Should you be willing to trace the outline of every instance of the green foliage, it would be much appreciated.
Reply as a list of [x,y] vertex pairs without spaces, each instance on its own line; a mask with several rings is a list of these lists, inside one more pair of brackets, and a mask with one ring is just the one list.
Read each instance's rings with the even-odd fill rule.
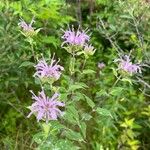
[[[146,150],[150,149],[150,142],[149,138],[150,130],[150,117],[149,94],[150,90],[149,79],[149,48],[150,32],[149,23],[150,19],[149,2],[142,0],[114,0],[110,0],[82,1],[76,4],[72,1],[56,0],[46,0],[36,1],[25,0],[17,1],[0,1],[0,40],[1,44],[0,51],[0,105],[1,109],[0,114],[1,119],[0,128],[0,149],[21,150],[25,149],[54,150],[76,150],[80,149],[85,150],[114,150],[118,149],[125,150],[136,150],[141,149]],[[41,85],[49,95],[55,91],[60,91],[60,98],[65,104],[64,113],[62,117],[55,121],[51,121],[47,124],[42,121],[38,124],[34,118],[27,119],[28,110],[27,107],[31,102],[31,96],[29,90],[39,91]],[[81,24],[83,28],[90,27],[91,37],[91,42],[96,49],[95,54],[87,59],[81,55],[72,56],[73,52],[80,50],[73,47],[62,49],[61,44],[62,29],[66,29],[69,24],[74,24],[76,29],[76,24]],[[50,55],[55,53],[55,57],[60,59],[60,63],[65,69],[60,80],[53,84],[48,80],[43,81],[33,78],[34,71],[34,66],[40,58],[44,57],[49,62]],[[119,65],[114,60],[125,54],[129,54],[135,63],[141,64],[142,74],[130,75],[124,72],[120,72],[117,67]],[[29,34],[24,34],[18,26],[19,20],[22,17],[27,23],[31,22],[33,16],[36,22],[32,25],[38,32],[33,36]],[[102,69],[97,67],[97,62],[105,62],[106,66]],[[77,15],[77,19],[73,18]],[[82,16],[79,16],[81,11]]]
[[[71,16],[67,16],[63,10],[64,1],[59,2],[55,1],[43,1],[39,2],[26,0],[21,1],[1,1],[0,4],[0,41],[2,45],[0,49],[0,66],[1,70],[0,79],[0,107],[4,108],[1,110],[0,117],[3,118],[0,131],[1,131],[0,146],[2,149],[7,147],[11,149],[29,149],[31,145],[34,149],[34,144],[35,143],[31,144],[31,137],[37,128],[35,124],[34,131],[31,122],[31,124],[27,121],[21,121],[26,120],[27,112],[26,108],[31,98],[29,92],[31,88],[37,89],[33,81],[33,66],[36,62],[34,60],[35,55],[40,57],[41,53],[48,55],[50,50],[57,48],[60,43],[59,35],[57,29],[63,26],[73,19]],[[34,24],[37,28],[42,27],[39,33],[39,37],[35,36],[33,45],[29,45],[28,43],[32,44],[31,43],[30,39],[25,40],[25,37],[20,34],[18,25],[20,17],[29,23],[34,15],[36,19],[36,23]],[[26,143],[21,143],[21,141],[25,139]],[[61,51],[56,54],[61,56]],[[6,141],[4,137],[8,137]],[[23,133],[17,133],[21,131]],[[21,138],[18,142],[18,138]],[[34,50],[34,55],[33,52],[33,48]],[[45,46],[42,45],[45,44]]]

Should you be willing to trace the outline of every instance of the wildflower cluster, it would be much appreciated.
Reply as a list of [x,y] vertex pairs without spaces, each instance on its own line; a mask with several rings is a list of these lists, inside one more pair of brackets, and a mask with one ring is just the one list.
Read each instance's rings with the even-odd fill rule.
[[[37,97],[31,90],[32,95],[32,99],[35,101],[29,108],[31,111],[29,115],[27,116],[30,117],[33,113],[36,117],[38,122],[41,120],[43,120],[47,122],[50,120],[57,120],[58,117],[63,115],[63,113],[60,109],[59,107],[64,107],[65,105],[64,103],[59,101],[59,93],[55,91],[55,92],[51,98],[47,96],[42,87],[42,91],[40,91]],[[96,50],[95,49],[92,45],[87,43],[90,41],[90,37],[91,36],[87,35],[88,30],[79,30],[79,28],[76,32],[72,26],[72,29],[70,29],[66,31],[64,31],[64,35],[61,37],[65,40],[64,41],[61,46],[67,45],[67,51],[71,53],[73,57],[72,58],[70,63],[72,67],[68,68],[73,72],[74,72],[75,57],[73,55],[77,55],[84,54],[86,60],[90,55],[93,55]],[[60,60],[56,61],[53,56],[49,65],[44,58],[38,61],[37,65],[34,66],[36,70],[34,77],[39,78],[43,84],[48,83],[53,87],[53,83],[59,79],[64,69],[61,65],[58,64]],[[141,73],[141,69],[139,65],[137,64],[133,64],[129,56],[125,55],[125,56],[121,58],[116,60],[116,62],[119,62],[118,69],[119,70],[126,72],[130,74]],[[33,19],[29,25],[27,24],[23,21],[21,21],[19,25],[23,28],[23,32],[30,33],[34,32],[34,30],[31,24],[35,21]],[[106,66],[103,62],[99,62],[98,65],[98,69],[102,69]]]
[[131,61],[130,57],[126,55],[124,57],[116,60],[118,63],[119,61],[118,69],[130,74],[131,75],[137,73],[141,73],[141,67],[137,64],[133,64]]
[[[144,127],[148,128],[141,121],[147,122],[149,108],[147,106],[147,99],[149,84],[146,82],[147,76],[146,68],[149,64],[141,64],[140,61],[147,63],[147,57],[141,55],[148,50],[147,38],[142,32],[146,30],[141,30],[144,24],[140,25],[138,20],[142,14],[132,9],[129,15],[125,9],[124,11],[128,17],[122,17],[124,14],[116,8],[124,8],[121,2],[116,3],[114,12],[118,14],[116,20],[125,21],[125,25],[132,25],[131,29],[124,28],[124,22],[115,23],[114,18],[110,20],[109,15],[107,18],[107,12],[103,13],[106,22],[101,21],[101,17],[97,18],[91,26],[96,28],[91,30],[95,31],[92,35],[89,29],[72,26],[63,30],[61,37],[62,42],[56,53],[63,58],[65,66],[61,64],[61,61],[55,57],[47,58],[44,56],[49,54],[49,50],[43,51],[43,54],[39,54],[42,52],[38,47],[47,47],[51,50],[52,47],[58,47],[59,39],[54,40],[53,38],[57,38],[58,34],[53,32],[53,35],[49,35],[50,33],[72,20],[69,16],[62,20],[59,14],[54,22],[49,22],[53,16],[44,17],[44,20],[40,20],[39,25],[44,24],[44,28],[39,37],[35,36],[37,32],[34,19],[28,22],[21,19],[19,25],[22,34],[26,41],[31,47],[31,51],[21,52],[17,56],[22,56],[28,61],[20,65],[20,68],[31,69],[31,66],[35,61],[33,77],[35,78],[35,84],[40,85],[39,90],[30,88],[31,102],[28,111],[27,118],[32,118],[42,127],[34,137],[33,140],[34,144],[33,147],[38,146],[37,149],[68,149],[72,150],[81,149],[124,149],[137,149],[147,144],[147,141],[140,141],[141,137],[140,130],[143,132]],[[48,12],[44,10],[50,7],[44,1],[41,6],[44,11],[37,15],[39,20]],[[79,15],[78,21],[85,19],[79,17],[84,15],[82,11]],[[140,112],[136,118],[136,115],[141,105]],[[69,53],[61,52],[64,48]],[[128,38],[124,33],[130,33]],[[99,36],[105,39],[99,41]],[[57,23],[57,19],[62,22]],[[121,30],[117,29],[120,25]],[[54,29],[49,28],[51,25]],[[134,110],[129,106],[133,106]],[[26,44],[25,48],[29,47]],[[56,6],[52,4],[51,7]],[[40,41],[42,43],[35,43]],[[45,43],[47,45],[41,45]],[[142,71],[144,71],[142,76]]]
[[23,19],[20,19],[20,22],[18,24],[22,29],[24,31],[21,31],[22,34],[27,37],[32,37],[38,33],[41,29],[41,28],[35,30],[32,26],[33,23],[35,23],[35,21],[33,17],[30,23],[31,24],[27,24]]
[[51,60],[51,64],[49,65],[47,64],[45,59],[43,57],[43,59],[39,61],[37,65],[35,65],[36,71],[36,73],[34,75],[35,77],[39,77],[41,79],[50,79],[53,81],[51,82],[58,80],[60,78],[61,72],[62,71],[65,69],[61,66],[59,65],[58,64],[59,61],[56,62],[56,59],[55,61],[53,57]]
[[[79,55],[84,54],[86,59],[87,58],[89,57],[89,56],[94,54],[96,50],[93,46],[88,44],[88,43],[90,40],[90,36],[87,34],[89,30],[88,29],[84,30],[80,30],[79,27],[77,31],[72,27],[72,28],[67,29],[69,30],[64,31],[64,33],[62,37],[62,39],[65,41],[62,43],[62,47],[63,47],[70,53],[74,55],[74,54]],[[66,43],[67,47],[64,46]]]
[[59,95],[60,94],[56,93],[50,98],[46,96],[43,90],[41,92],[40,91],[38,96],[36,96],[31,90],[32,95],[32,99],[36,101],[28,108],[31,110],[31,111],[29,115],[27,116],[29,117],[33,114],[35,114],[38,122],[41,120],[45,120],[47,124],[49,120],[57,120],[57,117],[62,115],[64,113],[57,107],[64,107],[65,105],[65,104],[59,101],[58,100]]
[[88,30],[86,30],[80,31],[79,28],[76,32],[72,26],[72,29],[68,28],[70,29],[66,31],[64,31],[64,36],[63,34],[62,39],[64,39],[64,43],[63,41],[62,46],[65,44],[75,45],[80,46],[84,46],[84,44],[90,40],[90,36],[88,35],[87,34]]
[[[36,101],[28,108],[32,111],[31,112],[28,116],[29,118],[33,113],[36,117],[38,122],[39,121],[42,120],[46,121],[47,124],[49,120],[57,120],[57,118],[63,114],[59,108],[60,107],[64,107],[65,105],[64,103],[59,101],[59,95],[60,94],[56,93],[50,98],[47,96],[46,95],[43,89],[42,90],[39,94],[37,97],[31,90],[32,95],[32,99]],[[40,60],[36,66],[35,64],[36,71],[34,75],[34,76],[39,78],[43,81],[42,79],[49,79],[52,81],[51,84],[55,81],[59,79],[61,74],[61,71],[65,69],[57,63],[60,62],[53,59],[55,58],[50,59],[52,60],[51,61],[50,65],[47,64],[44,58],[42,59],[44,60]]]

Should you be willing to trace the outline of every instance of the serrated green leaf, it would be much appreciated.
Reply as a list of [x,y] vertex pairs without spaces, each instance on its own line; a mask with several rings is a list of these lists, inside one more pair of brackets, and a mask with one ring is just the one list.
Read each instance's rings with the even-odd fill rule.
[[95,103],[88,97],[85,95],[84,95],[88,105],[92,108],[96,107],[95,106]]
[[44,138],[44,134],[40,132],[36,134],[33,136],[33,139],[36,143],[41,144]]
[[77,52],[76,55],[78,55],[78,56],[84,53],[83,52],[82,50],[81,52]]
[[97,113],[103,116],[111,116],[112,118],[112,116],[109,110],[108,110],[104,108],[97,108],[96,111]]
[[76,125],[77,123],[78,125],[79,119],[79,115],[77,109],[72,105],[67,107],[66,106],[66,110],[64,115],[63,118],[72,124]]
[[67,99],[68,94],[66,93],[61,93],[60,98],[63,102],[67,101],[68,97]]
[[126,19],[131,19],[133,18],[129,15],[122,15],[119,17]]
[[97,95],[98,96],[109,96],[109,95],[106,90],[103,89],[96,93]]
[[79,89],[83,89],[84,87],[80,85],[70,85],[68,92],[69,91],[74,91]]
[[110,94],[116,96],[116,95],[120,95],[123,89],[122,87],[115,87],[111,90]]
[[75,92],[74,94],[76,95],[73,96],[73,100],[76,101],[83,100],[84,99],[84,95],[83,94],[79,92]]
[[83,122],[81,122],[79,126],[80,128],[84,138],[86,138],[86,124]]
[[69,91],[74,91],[80,89],[84,89],[88,87],[86,84],[82,83],[75,83],[74,85],[70,85],[69,88],[68,92]]
[[95,74],[96,72],[95,71],[90,69],[85,69],[87,70],[83,70],[82,74]]
[[84,140],[81,134],[72,130],[68,129],[70,130],[65,131],[65,134],[67,138],[72,140],[79,141],[84,141]]
[[129,82],[132,86],[132,80],[128,78],[122,78],[124,79],[120,79],[124,82]]
[[82,114],[82,120],[86,120],[87,121],[91,119],[93,117],[87,113],[83,113],[85,114]]
[[64,140],[65,139],[61,139],[57,141],[56,142],[56,143],[54,147],[55,148],[51,150],[76,150],[80,149],[80,148],[72,144],[74,143],[66,139]]
[[29,67],[34,66],[34,63],[29,61],[26,61],[22,63],[19,67],[19,68],[24,67]]
[[56,48],[57,48],[59,43],[58,39],[55,38],[57,37],[51,36],[46,36],[48,37],[42,36],[42,38],[43,42],[47,44],[51,44]]

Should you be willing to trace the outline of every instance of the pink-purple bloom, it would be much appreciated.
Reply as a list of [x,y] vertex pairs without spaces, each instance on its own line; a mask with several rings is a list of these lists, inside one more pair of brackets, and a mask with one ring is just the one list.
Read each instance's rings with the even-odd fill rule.
[[84,47],[84,53],[88,55],[93,55],[95,53],[96,49],[91,45],[86,44]]
[[101,69],[103,69],[105,67],[105,63],[101,62],[98,63],[98,68]]
[[37,65],[35,65],[36,71],[37,72],[33,75],[38,77],[41,78],[51,78],[55,80],[58,80],[59,79],[61,75],[61,71],[65,69],[61,66],[59,65],[58,64],[59,61],[57,61],[52,58],[51,61],[50,65],[49,66],[44,58],[43,59],[39,61]]
[[28,32],[34,32],[34,27],[33,29],[32,25],[35,21],[33,18],[30,23],[31,24],[27,24],[23,19],[20,19],[20,22],[18,24],[21,28],[22,26],[23,31]]
[[62,102],[58,101],[59,94],[57,93],[55,93],[50,99],[49,97],[45,95],[44,91],[42,89],[41,93],[40,91],[37,97],[31,90],[32,95],[32,99],[36,101],[28,108],[31,110],[31,111],[27,117],[29,118],[33,113],[35,115],[38,122],[41,120],[43,120],[47,122],[47,124],[49,120],[57,120],[58,117],[63,115],[63,113],[59,108],[59,107],[63,107],[66,105]]
[[42,28],[39,28],[35,30],[32,26],[33,23],[35,22],[34,17],[33,17],[30,23],[31,24],[27,24],[23,19],[20,19],[20,22],[17,24],[22,28],[22,32],[21,32],[24,36],[29,37],[31,37],[37,34],[41,29]]
[[139,73],[137,72],[141,73],[141,68],[139,64],[133,64],[131,61],[130,57],[126,55],[124,57],[117,60],[118,62],[119,60],[119,65],[118,69],[120,69],[131,74],[135,73]]
[[70,29],[66,31],[64,31],[64,36],[63,34],[62,39],[64,39],[64,43],[63,41],[62,46],[65,44],[75,45],[79,46],[83,46],[84,44],[90,40],[90,36],[88,35],[87,34],[88,30],[79,30],[79,28],[76,32],[72,26],[72,29],[68,28]]

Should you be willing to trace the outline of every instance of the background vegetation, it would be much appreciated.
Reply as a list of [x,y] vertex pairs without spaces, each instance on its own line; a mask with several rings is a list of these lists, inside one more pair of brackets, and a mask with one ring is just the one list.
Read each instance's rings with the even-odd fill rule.
[[[149,76],[150,72],[149,68],[150,48],[150,5],[149,1],[143,0],[66,0],[42,0],[38,1],[34,0],[2,0],[0,3],[0,96],[0,149],[21,150],[27,150],[38,148],[41,150],[58,149],[63,150],[68,149],[99,150],[108,149],[113,150],[117,149],[122,150],[138,150],[136,149],[146,150],[150,150],[150,100],[150,80]],[[60,62],[62,66],[67,67],[70,58],[67,52],[61,46],[62,41],[61,37],[63,33],[61,29],[67,29],[69,25],[74,25],[75,29],[79,25],[84,29],[88,27],[91,34],[91,42],[96,49],[95,54],[89,58],[84,69],[93,69],[95,73],[88,72],[81,76],[80,72],[75,75],[88,86],[85,93],[83,89],[83,84],[72,89],[75,94],[74,100],[82,99],[83,93],[89,97],[85,97],[87,103],[80,101],[84,109],[84,114],[72,106],[66,110],[74,116],[66,116],[70,122],[67,126],[77,131],[60,134],[62,127],[54,121],[51,125],[51,129],[55,129],[52,136],[44,137],[48,127],[37,123],[34,117],[27,119],[29,111],[27,108],[32,102],[29,90],[38,91],[39,87],[33,77],[35,70],[33,66],[36,62],[35,57],[39,58],[42,55],[48,58],[50,53],[55,53],[56,58],[60,58]],[[117,74],[116,67],[118,65],[112,62],[118,57],[118,51],[123,54],[130,53],[134,61],[142,63],[142,73],[131,77],[124,77],[121,82],[115,83]],[[37,28],[42,28],[38,34],[34,39],[34,43],[33,48],[19,30],[18,25],[20,17],[29,23],[34,15],[36,21],[33,25]],[[78,132],[74,118],[78,117],[84,120],[82,131],[85,134],[84,141]],[[63,88],[61,89],[65,100],[66,96],[64,90],[69,87],[70,79],[64,75],[59,83]],[[81,56],[76,63],[79,67],[79,72],[84,62]],[[106,66],[102,71],[97,66],[98,62],[104,62]],[[96,106],[102,108],[91,114],[90,112]],[[33,49],[35,56],[32,54]]]

